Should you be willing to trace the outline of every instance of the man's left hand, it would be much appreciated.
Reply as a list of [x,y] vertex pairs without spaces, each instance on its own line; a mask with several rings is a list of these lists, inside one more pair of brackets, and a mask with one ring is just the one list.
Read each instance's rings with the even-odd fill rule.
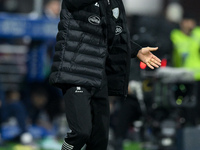
[[152,55],[151,51],[155,51],[159,48],[157,46],[156,48],[150,47],[145,47],[138,51],[137,57],[149,67],[149,68],[154,69],[155,67],[158,68],[159,68],[159,67],[161,64],[161,60],[153,54]]

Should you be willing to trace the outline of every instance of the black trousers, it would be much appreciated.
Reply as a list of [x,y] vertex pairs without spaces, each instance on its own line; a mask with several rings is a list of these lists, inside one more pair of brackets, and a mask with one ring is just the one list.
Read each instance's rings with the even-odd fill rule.
[[89,88],[73,86],[69,87],[64,93],[65,108],[66,112],[66,116],[70,130],[67,134],[62,147],[62,150],[80,150],[86,143],[86,150],[106,150],[107,148],[108,141],[109,119],[109,106],[107,84],[101,89]]

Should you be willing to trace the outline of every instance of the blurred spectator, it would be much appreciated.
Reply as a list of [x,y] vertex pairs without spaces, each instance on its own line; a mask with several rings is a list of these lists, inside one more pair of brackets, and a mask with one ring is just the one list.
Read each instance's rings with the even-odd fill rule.
[[31,124],[34,125],[45,128],[47,130],[51,130],[52,128],[51,121],[50,123],[49,116],[46,110],[46,106],[48,101],[48,96],[45,90],[41,88],[39,88],[37,89],[32,91],[31,98],[31,103],[28,110],[29,114],[29,119]]
[[[48,39],[44,41],[42,40],[32,40],[30,47],[31,50],[41,51],[41,45],[43,48],[42,50],[46,49],[43,56],[39,55],[42,57],[43,61],[43,78],[42,80],[34,79],[33,81],[36,85],[35,89],[36,88],[31,95],[31,102],[30,115],[31,121],[33,124],[41,126],[47,129],[51,129],[51,121],[53,121],[55,116],[60,112],[55,108],[59,107],[60,103],[60,90],[54,87],[49,85],[48,78],[50,71],[51,64],[53,59],[53,55],[55,46],[56,39]],[[54,20],[59,18],[60,9],[61,5],[60,0],[44,0],[44,8],[42,12],[42,16],[46,19],[54,19]],[[32,12],[30,15],[34,16],[35,15],[37,16],[37,14],[34,14],[36,12]],[[42,87],[46,89],[44,90],[45,89],[40,90],[42,91],[36,89]],[[40,119],[44,117],[46,119]],[[41,68],[41,63],[39,65]],[[39,85],[39,86],[37,85],[36,84],[40,84]]]
[[20,133],[16,138],[17,140],[19,136],[25,132],[26,132],[26,127],[27,115],[26,110],[23,104],[20,99],[20,93],[16,90],[10,90],[6,92],[6,95],[5,104],[2,105],[0,109],[1,113],[0,112],[1,118],[1,122],[5,122],[9,120],[11,117],[15,117],[17,121],[18,125],[20,129]]
[[200,47],[200,38],[198,37],[200,30],[195,30],[196,26],[196,21],[192,14],[185,14],[183,17],[183,18],[180,23],[180,28],[178,29],[174,29],[171,33],[171,39],[173,43],[174,50],[173,51],[173,66],[176,67],[184,67],[190,70],[194,71],[194,76],[195,80],[200,80],[200,51],[199,53]]
[[199,99],[200,101],[200,96],[199,92],[200,88],[200,30],[198,26],[197,28],[197,24],[196,19],[193,14],[189,13],[185,13],[182,20],[180,22],[180,28],[174,29],[171,33],[171,39],[173,43],[173,66],[176,67],[182,67],[188,70],[193,71],[194,75],[194,80],[196,81],[197,89],[196,99],[197,97],[197,103],[196,107],[189,111],[190,116],[188,117],[188,121],[190,121],[193,125],[198,124],[200,123],[200,113],[199,108],[200,104]]
[[50,0],[45,4],[44,11],[44,16],[49,19],[53,19],[51,18],[56,19],[59,17],[61,5],[60,0]]

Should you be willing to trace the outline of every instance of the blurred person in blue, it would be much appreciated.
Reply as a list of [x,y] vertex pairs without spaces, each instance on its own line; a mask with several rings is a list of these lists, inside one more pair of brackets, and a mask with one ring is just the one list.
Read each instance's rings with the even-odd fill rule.
[[86,150],[106,150],[108,142],[109,116],[109,106],[108,95],[126,97],[128,90],[128,81],[130,68],[130,61],[131,57],[137,57],[152,69],[160,66],[160,59],[153,55],[151,51],[156,51],[158,48],[147,47],[143,48],[141,46],[130,40],[129,33],[127,26],[125,11],[121,0],[104,0],[100,1],[94,0],[87,0],[83,1],[79,0],[63,0],[62,4],[62,8],[60,13],[61,17],[58,26],[59,31],[57,35],[57,43],[55,49],[54,59],[49,80],[51,84],[62,89],[64,96],[63,98],[65,102],[65,111],[70,130],[64,140],[62,150],[80,150],[86,143]]
[[49,115],[46,108],[48,100],[48,95],[46,91],[42,88],[37,88],[39,89],[34,89],[31,93],[31,102],[29,106],[28,105],[29,122],[32,125],[38,127],[42,127],[44,130],[49,131],[52,129],[52,125],[49,118]]
[[[30,73],[30,78],[29,82],[30,82],[29,89],[33,90],[31,96],[31,105],[28,106],[30,111],[31,111],[29,114],[30,120],[33,124],[44,127],[45,129],[50,130],[51,128],[51,123],[50,123],[58,113],[59,112],[55,106],[61,105],[59,100],[61,91],[54,87],[50,86],[49,85],[48,81],[48,77],[50,73],[51,67],[54,51],[56,39],[47,37],[47,38],[40,40],[42,39],[33,39],[29,45],[30,49],[29,52],[30,56],[29,62],[30,66],[28,68],[31,70],[27,73]],[[60,0],[44,0],[40,3],[45,7],[43,7],[42,14],[40,14],[43,21],[58,22],[61,5]],[[33,12],[28,15],[35,17],[38,17],[38,12]],[[46,33],[47,32],[53,32],[52,30],[47,27]],[[40,90],[42,86],[46,90],[45,92],[43,88],[41,91],[35,89],[39,88]],[[34,65],[37,70],[33,71],[33,67]],[[49,24],[46,26],[50,25],[51,26],[55,26],[50,24]],[[41,119],[41,117],[43,117],[46,119]],[[37,55],[37,57],[31,57],[34,56]],[[37,74],[34,72],[37,71]],[[31,85],[32,88],[30,88]],[[49,117],[50,114],[50,119]]]
[[5,96],[5,103],[2,103],[1,108],[0,106],[1,123],[5,123],[6,122],[12,117],[14,117],[17,121],[17,126],[19,127],[20,131],[20,133],[14,137],[12,138],[15,140],[20,141],[20,136],[27,131],[27,114],[26,109],[23,103],[21,102],[20,97],[20,92],[19,92],[16,90],[7,90]]

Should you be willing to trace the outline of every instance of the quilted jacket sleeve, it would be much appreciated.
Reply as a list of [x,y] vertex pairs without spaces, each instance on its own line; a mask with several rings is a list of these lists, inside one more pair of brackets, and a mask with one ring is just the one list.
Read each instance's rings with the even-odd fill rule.
[[80,10],[81,8],[85,8],[84,7],[99,1],[101,0],[63,0],[63,1],[69,10],[73,11],[74,10]]

